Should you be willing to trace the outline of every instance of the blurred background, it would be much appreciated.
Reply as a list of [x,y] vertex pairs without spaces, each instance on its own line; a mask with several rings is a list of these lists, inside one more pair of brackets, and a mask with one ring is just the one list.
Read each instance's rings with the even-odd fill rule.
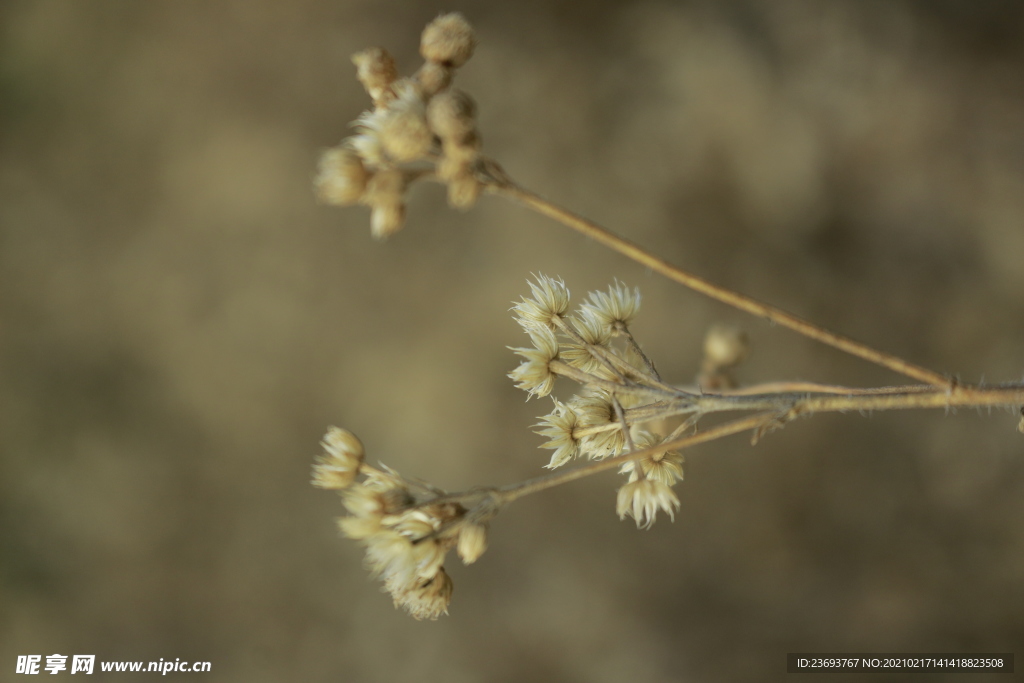
[[318,152],[349,134],[347,123],[368,106],[348,55],[369,45],[387,46],[406,75],[417,69],[419,31],[440,11],[461,10],[477,28],[480,47],[456,79],[478,101],[484,149],[526,186],[612,228],[682,267],[910,360],[971,381],[1019,381],[1024,368],[1024,6],[1015,1],[655,2],[360,2],[340,0],[169,2],[7,0],[0,9],[0,665],[10,676],[18,654],[96,654],[99,660],[208,660],[213,672],[177,677],[215,681],[759,681],[783,679],[787,651],[1004,652],[1024,644],[1024,440],[1008,412],[943,411],[819,416],[792,424],[755,446],[737,436],[690,451],[678,518],[643,533],[614,515],[615,474],[596,477],[519,501],[494,521],[489,552],[472,568],[448,561],[456,589],[449,617],[422,624],[397,611],[363,569],[360,549],[336,535],[337,497],[309,486],[309,468],[328,425],[345,426],[363,438],[370,458],[452,490],[534,477],[549,457],[529,429],[551,404],[526,398],[506,377],[525,338],[507,311],[534,271],[563,277],[577,297],[618,279],[642,289],[645,304],[633,329],[669,381],[692,382],[705,330],[716,322],[741,324],[753,340],[742,382],[799,379],[868,386],[901,383],[901,378],[704,299],[514,205],[486,196],[466,214],[449,210],[438,185],[415,188],[406,229],[384,244],[370,240],[368,211],[317,206],[310,185]]

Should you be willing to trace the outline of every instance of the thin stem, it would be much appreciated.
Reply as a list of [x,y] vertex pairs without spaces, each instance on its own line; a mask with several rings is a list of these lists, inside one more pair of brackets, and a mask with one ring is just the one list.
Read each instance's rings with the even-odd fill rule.
[[676,397],[687,396],[686,392],[670,387],[662,388],[637,384],[630,380],[619,382],[599,378],[557,359],[549,362],[549,370],[554,374],[564,376],[583,385],[591,385],[603,388],[610,392],[630,393],[632,394]]
[[883,387],[872,390],[854,390],[848,394],[825,392],[818,393],[782,391],[759,393],[706,394],[626,409],[626,416],[631,424],[680,415],[736,411],[797,408],[802,414],[831,412],[997,406],[1011,407],[1024,404],[1024,385],[1017,384],[991,388],[979,387],[962,387],[954,394],[935,387]]
[[805,336],[919,381],[952,391],[958,390],[956,383],[941,374],[830,331],[783,310],[714,284],[673,265],[603,227],[578,215],[560,207],[517,185],[495,163],[485,164],[482,177],[491,192],[518,202],[571,228],[629,258],[693,290],[731,306],[788,328]]
[[625,462],[638,460],[645,457],[673,450],[679,450],[702,443],[763,426],[777,419],[777,412],[773,411],[742,418],[717,426],[701,433],[665,442],[653,447],[597,461],[572,469],[546,475],[497,489],[503,503],[508,503],[525,496],[620,466]]
[[620,331],[626,338],[633,351],[639,356],[649,372],[656,380],[661,381],[660,375],[657,370],[652,360],[645,354],[626,325],[621,325]]

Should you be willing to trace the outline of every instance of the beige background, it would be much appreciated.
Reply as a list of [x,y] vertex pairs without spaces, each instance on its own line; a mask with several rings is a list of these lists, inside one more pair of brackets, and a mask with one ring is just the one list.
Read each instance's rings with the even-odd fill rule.
[[458,6],[392,2],[29,2],[0,5],[0,669],[12,675],[17,654],[96,654],[99,659],[209,659],[213,673],[178,678],[209,681],[757,681],[783,679],[787,651],[1019,651],[1024,639],[1024,439],[1008,413],[829,415],[798,422],[753,448],[740,436],[691,452],[677,520],[644,533],[614,517],[615,475],[600,476],[518,502],[495,521],[489,552],[472,568],[448,562],[457,587],[449,618],[421,624],[396,611],[363,571],[358,547],[336,537],[337,498],[307,484],[318,440],[330,423],[355,430],[374,459],[451,489],[535,476],[548,456],[528,428],[549,404],[530,400],[504,376],[516,363],[506,346],[525,341],[507,311],[532,271],[562,276],[577,295],[618,278],[643,290],[645,304],[634,330],[669,380],[688,383],[696,371],[702,334],[714,321],[739,322],[754,340],[742,380],[805,379],[867,385],[900,382],[899,378],[703,299],[515,206],[488,197],[466,214],[448,210],[438,186],[415,189],[406,230],[384,245],[370,240],[367,211],[316,206],[309,186],[318,150],[337,142],[367,103],[347,57],[369,44],[389,47],[406,74],[418,67],[418,31],[441,9],[461,9],[479,30],[480,49],[457,79],[478,101],[485,148],[517,179],[699,274],[966,381],[1019,381],[1024,365],[1024,14],[1017,2],[714,2],[672,3],[471,2]]

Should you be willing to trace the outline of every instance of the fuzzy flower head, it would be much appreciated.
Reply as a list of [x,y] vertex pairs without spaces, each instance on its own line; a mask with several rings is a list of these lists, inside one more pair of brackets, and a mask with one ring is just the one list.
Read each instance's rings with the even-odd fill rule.
[[680,502],[671,488],[665,482],[645,478],[629,482],[618,490],[616,512],[622,520],[628,515],[636,521],[638,528],[650,528],[655,521],[658,510],[664,510],[674,522],[674,512],[680,507]]
[[[684,458],[680,452],[671,451],[656,454],[637,460],[624,463],[620,469],[620,473],[629,474],[629,481],[633,482],[639,480],[638,468],[644,477],[665,483],[670,486],[683,479],[683,466]],[[636,450],[642,450],[655,446],[661,442],[661,437],[646,431],[636,430],[632,436]]]
[[581,307],[590,311],[601,323],[609,335],[618,331],[620,327],[628,326],[639,310],[641,297],[638,287],[631,290],[617,280],[606,292],[596,291],[589,293],[589,301]]
[[317,174],[314,181],[314,188],[318,199],[324,203],[342,206],[352,205],[360,200],[366,188],[369,175],[359,155],[351,148],[343,146],[325,150],[320,156]]
[[549,367],[551,361],[558,357],[559,349],[557,340],[553,332],[544,326],[527,330],[534,345],[530,348],[509,348],[525,359],[519,366],[507,375],[516,382],[517,387],[526,391],[531,395],[542,396],[548,395],[553,388],[556,376]]
[[440,15],[426,26],[422,34],[420,50],[422,56],[429,61],[451,67],[461,67],[473,54],[476,44],[476,40],[471,26],[462,15],[456,12]]
[[557,468],[579,456],[580,452],[579,440],[574,436],[574,431],[578,423],[577,415],[572,409],[555,399],[555,409],[549,414],[543,417],[542,422],[534,426],[542,428],[534,431],[539,435],[549,437],[550,440],[539,447],[554,450],[550,461],[545,467],[551,469]]
[[401,607],[417,620],[436,620],[441,616],[447,614],[453,590],[453,582],[442,566],[436,574],[429,578],[420,580],[411,585],[407,585],[391,591],[396,607]]
[[487,547],[487,528],[485,524],[474,522],[466,522],[463,526],[458,535],[457,547],[457,552],[465,564],[470,564],[476,561],[485,551]]
[[321,443],[325,453],[319,457],[313,469],[313,484],[318,487],[328,489],[346,489],[352,485],[357,476],[364,457],[363,445],[357,437],[349,431],[331,426]]
[[579,430],[590,431],[579,439],[580,452],[589,459],[602,459],[621,453],[625,447],[626,441],[610,395],[602,391],[594,391],[575,396],[570,399],[570,406],[577,416]]
[[531,289],[532,298],[523,297],[522,301],[514,304],[512,310],[516,312],[518,316],[517,320],[528,332],[535,327],[554,328],[554,320],[565,314],[569,306],[570,294],[563,281],[559,279],[555,279],[541,274],[535,276],[536,282],[528,282]]
[[426,156],[430,151],[433,141],[433,135],[426,120],[426,105],[419,87],[415,82],[409,79],[404,79],[397,82],[392,86],[396,96],[387,109],[381,112],[376,127],[382,144],[389,157],[396,162],[410,162]]

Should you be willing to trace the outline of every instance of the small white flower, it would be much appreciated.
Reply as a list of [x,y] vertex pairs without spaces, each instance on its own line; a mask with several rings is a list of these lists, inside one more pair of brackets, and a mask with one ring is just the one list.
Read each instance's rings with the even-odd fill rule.
[[656,515],[659,509],[665,511],[674,522],[674,513],[680,506],[680,502],[671,488],[663,482],[645,478],[630,482],[622,486],[618,491],[616,511],[621,520],[628,515],[634,518],[639,528],[650,528],[655,521]]

